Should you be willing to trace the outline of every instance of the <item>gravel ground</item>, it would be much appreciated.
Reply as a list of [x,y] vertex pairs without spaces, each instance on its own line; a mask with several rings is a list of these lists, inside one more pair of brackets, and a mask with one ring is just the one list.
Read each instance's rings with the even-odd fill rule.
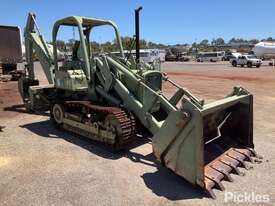
[[[187,182],[159,164],[152,154],[151,142],[145,139],[140,139],[126,151],[116,154],[107,151],[93,142],[64,131],[55,129],[50,122],[47,114],[31,114],[25,113],[18,95],[16,82],[0,83],[0,125],[6,126],[0,134],[0,205],[234,205],[233,201],[225,202],[225,195],[234,192],[235,196],[239,194],[246,194],[268,195],[269,203],[246,202],[245,205],[274,205],[275,199],[275,118],[274,114],[275,96],[275,71],[272,67],[264,66],[259,69],[233,68],[227,63],[195,63],[191,62],[183,63],[169,63],[163,63],[163,68],[173,80],[187,88],[197,96],[210,101],[221,98],[230,92],[234,85],[242,85],[254,94],[254,140],[257,152],[264,156],[264,161],[260,164],[255,164],[253,169],[246,172],[244,177],[233,175],[234,183],[223,181],[226,188],[226,193],[215,189],[216,200],[208,199],[201,190],[193,187]],[[45,82],[39,64],[36,64],[37,73],[44,84]],[[164,91],[171,93],[172,89],[166,86]],[[244,205],[243,202],[236,205]]]

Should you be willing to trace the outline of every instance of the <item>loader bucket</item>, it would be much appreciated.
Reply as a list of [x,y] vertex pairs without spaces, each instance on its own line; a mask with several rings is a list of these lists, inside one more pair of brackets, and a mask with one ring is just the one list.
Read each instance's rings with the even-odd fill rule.
[[223,99],[203,106],[199,108],[194,104],[186,99],[182,100],[182,106],[180,110],[171,112],[166,119],[157,133],[153,136],[153,151],[156,157],[161,161],[163,165],[171,169],[177,174],[181,176],[194,185],[198,185],[206,191],[211,197],[216,198],[212,188],[224,190],[221,180],[233,181],[230,173],[242,174],[238,168],[240,166],[244,167],[248,169],[247,160],[251,162],[258,157],[254,151],[253,138],[253,96],[245,90],[241,88],[234,88],[234,90],[230,95]]

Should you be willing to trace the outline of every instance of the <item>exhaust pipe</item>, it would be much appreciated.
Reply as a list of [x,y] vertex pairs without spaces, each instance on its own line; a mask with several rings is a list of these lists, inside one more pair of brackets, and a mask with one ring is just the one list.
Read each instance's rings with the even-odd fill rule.
[[139,13],[142,9],[142,7],[138,7],[140,8],[135,9],[135,28],[136,44],[136,62],[137,68],[140,62],[140,37],[139,22]]

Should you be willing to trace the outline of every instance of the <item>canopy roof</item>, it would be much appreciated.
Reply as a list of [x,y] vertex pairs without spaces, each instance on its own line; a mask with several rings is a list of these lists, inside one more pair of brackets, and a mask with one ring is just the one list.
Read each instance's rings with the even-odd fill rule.
[[109,20],[98,19],[94,18],[85,17],[77,16],[71,16],[58,20],[55,24],[56,26],[61,25],[67,25],[74,26],[78,26],[78,22],[79,23],[84,27],[91,27],[105,25],[111,25],[115,27],[116,27],[115,23]]

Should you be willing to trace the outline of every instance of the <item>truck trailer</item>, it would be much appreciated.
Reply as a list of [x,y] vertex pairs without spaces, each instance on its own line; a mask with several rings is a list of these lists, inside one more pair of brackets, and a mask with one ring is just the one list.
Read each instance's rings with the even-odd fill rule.
[[17,71],[17,63],[23,62],[22,61],[22,52],[21,35],[20,28],[17,26],[10,26],[0,25],[0,66],[2,69],[2,74],[7,75],[5,74],[10,74],[14,77],[20,73],[20,72]]

